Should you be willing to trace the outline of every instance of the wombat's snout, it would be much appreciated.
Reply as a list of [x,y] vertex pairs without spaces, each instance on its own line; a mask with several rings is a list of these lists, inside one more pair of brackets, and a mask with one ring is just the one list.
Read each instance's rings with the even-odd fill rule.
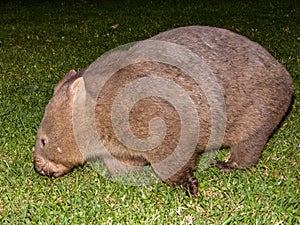
[[48,160],[47,160],[40,156],[36,156],[35,158],[34,156],[34,167],[36,171],[40,174],[44,176],[53,177],[58,177],[63,175],[69,172],[70,170],[70,169],[60,164],[56,164]]

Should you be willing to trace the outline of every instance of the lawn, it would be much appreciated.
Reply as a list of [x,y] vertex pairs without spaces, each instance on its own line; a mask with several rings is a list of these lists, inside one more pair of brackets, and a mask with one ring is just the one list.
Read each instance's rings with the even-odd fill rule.
[[[300,224],[300,23],[300,3],[292,0],[241,1],[194,1],[190,0],[142,1],[135,0],[93,1],[86,0],[64,1],[1,1],[0,6],[0,174],[0,224],[242,224]],[[36,132],[43,115],[46,105],[53,93],[53,89],[62,76],[71,69],[79,70],[89,65],[105,52],[122,44],[145,39],[158,33],[172,28],[196,24],[222,27],[244,35],[264,46],[274,57],[284,65],[293,77],[295,88],[293,105],[289,114],[267,144],[259,164],[246,171],[238,171],[224,174],[217,169],[211,167],[196,173],[199,183],[199,198],[190,198],[179,187],[169,187],[161,182],[148,186],[135,186],[125,185],[106,179],[88,165],[75,169],[72,173],[57,179],[40,176],[33,170],[32,155]],[[218,157],[227,157],[225,150],[219,153]],[[116,24],[120,25],[116,28],[112,28]]]

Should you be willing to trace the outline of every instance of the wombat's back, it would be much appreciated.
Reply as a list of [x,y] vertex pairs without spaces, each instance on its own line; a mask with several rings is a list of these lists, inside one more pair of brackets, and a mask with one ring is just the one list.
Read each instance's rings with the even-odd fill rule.
[[245,37],[224,29],[201,26],[192,26],[179,28],[159,34],[150,39],[172,42],[183,45],[198,55],[209,67],[215,76],[224,93],[226,103],[227,119],[227,131],[225,135],[224,145],[230,146],[230,142],[236,142],[245,138],[243,130],[255,129],[263,129],[265,133],[270,134],[276,127],[289,107],[293,91],[293,85],[291,77],[284,67],[267,51],[261,46]]

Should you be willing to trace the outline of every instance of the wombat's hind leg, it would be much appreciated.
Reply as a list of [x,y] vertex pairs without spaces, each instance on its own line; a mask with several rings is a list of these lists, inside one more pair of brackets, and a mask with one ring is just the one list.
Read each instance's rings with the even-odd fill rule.
[[216,161],[213,165],[218,167],[221,170],[225,172],[231,171],[235,169],[246,169],[253,165],[255,165],[258,161],[260,157],[268,138],[267,136],[259,132],[255,132],[257,133],[251,135],[248,139],[238,142],[230,147],[230,158],[228,162]]

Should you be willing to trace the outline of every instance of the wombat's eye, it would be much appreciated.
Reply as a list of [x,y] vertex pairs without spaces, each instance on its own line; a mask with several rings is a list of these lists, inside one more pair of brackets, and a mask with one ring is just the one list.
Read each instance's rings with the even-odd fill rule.
[[44,147],[47,143],[47,139],[46,138],[42,138],[41,141],[41,142]]

